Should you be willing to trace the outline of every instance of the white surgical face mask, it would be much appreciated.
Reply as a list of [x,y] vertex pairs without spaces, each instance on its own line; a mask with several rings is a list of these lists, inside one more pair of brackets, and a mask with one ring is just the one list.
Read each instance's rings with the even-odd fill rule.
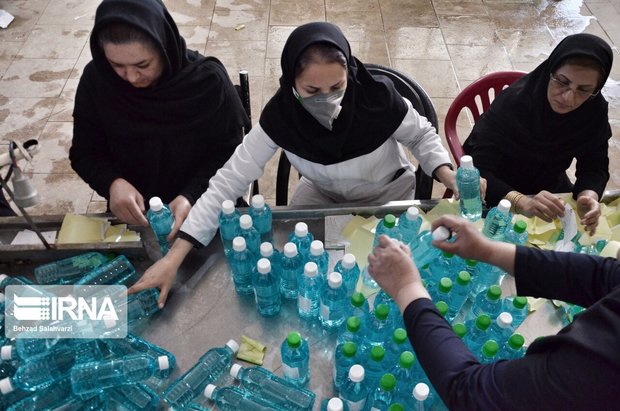
[[341,90],[325,94],[319,94],[307,97],[301,97],[293,87],[293,92],[295,96],[306,110],[322,125],[327,129],[332,130],[332,126],[333,120],[337,118],[341,110],[341,104],[346,90]]

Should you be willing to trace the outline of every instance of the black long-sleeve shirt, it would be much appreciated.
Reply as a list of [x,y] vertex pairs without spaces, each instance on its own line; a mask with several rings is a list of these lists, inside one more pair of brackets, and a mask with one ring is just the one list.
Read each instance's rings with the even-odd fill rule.
[[556,335],[536,340],[521,359],[485,364],[480,364],[438,312],[430,299],[418,299],[411,303],[403,313],[409,337],[420,362],[432,383],[450,410],[618,410],[620,406],[617,387],[620,382],[620,263],[616,260],[571,253],[561,253],[518,247],[515,262],[515,276],[518,294],[562,300],[588,308]]

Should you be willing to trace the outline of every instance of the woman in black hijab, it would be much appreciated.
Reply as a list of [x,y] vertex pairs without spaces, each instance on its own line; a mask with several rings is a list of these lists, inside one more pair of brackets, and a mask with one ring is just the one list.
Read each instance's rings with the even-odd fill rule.
[[260,177],[267,162],[281,146],[294,167],[303,175],[291,200],[294,205],[341,203],[381,204],[391,200],[413,199],[415,187],[414,168],[404,153],[403,144],[413,153],[426,173],[434,176],[451,189],[455,189],[455,175],[447,152],[432,125],[412,108],[411,103],[401,97],[388,79],[373,77],[359,60],[352,56],[349,44],[339,28],[329,23],[319,22],[302,25],[294,30],[286,42],[281,58],[282,74],[279,89],[263,110],[259,124],[252,129],[227,163],[210,181],[208,189],[192,209],[180,232],[180,237],[166,256],[147,271],[131,292],[154,286],[161,288],[160,303],[165,301],[179,265],[193,246],[207,245],[218,229],[218,214],[223,200],[235,198],[241,194],[248,183]]
[[205,57],[194,51],[188,50],[173,20],[161,0],[104,0],[98,7],[90,42],[93,59],[85,68],[77,90],[74,112],[74,135],[70,155],[72,167],[91,187],[108,200],[110,211],[127,223],[146,225],[144,201],[156,195],[171,207],[176,219],[171,238],[185,219],[191,207],[207,187],[209,178],[225,163],[242,139],[242,128],[248,121],[238,96],[222,64],[214,57]]
[[[548,221],[564,214],[564,203],[551,193],[572,192],[576,201],[581,222],[591,234],[595,231],[600,213],[599,202],[609,177],[608,143],[611,133],[608,117],[608,104],[600,92],[611,70],[613,57],[611,49],[604,40],[589,34],[577,34],[566,37],[553,51],[549,57],[533,71],[502,92],[478,120],[463,147],[466,153],[472,155],[476,165],[488,182],[487,201],[491,206],[503,198],[510,199],[515,211],[528,216],[537,216]],[[577,159],[575,184],[570,182],[566,173],[573,159]]]

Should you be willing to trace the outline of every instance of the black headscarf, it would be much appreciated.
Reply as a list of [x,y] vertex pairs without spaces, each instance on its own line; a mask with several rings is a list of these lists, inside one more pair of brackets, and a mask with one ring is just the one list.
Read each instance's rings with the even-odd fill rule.
[[[97,9],[90,44],[93,60],[86,67],[78,88],[74,113],[76,121],[72,151],[72,163],[79,174],[101,194],[107,197],[107,190],[112,179],[122,177],[134,185],[146,198],[158,194],[166,203],[181,193],[193,203],[206,188],[208,180],[229,157],[242,138],[241,127],[249,125],[244,109],[223,65],[216,58],[203,56],[195,51],[187,50],[185,42],[172,18],[160,0],[104,0]],[[98,33],[112,22],[132,25],[148,35],[161,55],[164,66],[163,74],[154,85],[146,88],[136,88],[115,73],[98,43]],[[107,146],[98,148],[103,153],[109,150],[109,164],[102,164],[96,172],[88,169],[96,165],[79,164],[80,157],[79,150],[87,144],[89,129],[80,130],[81,124],[99,124]],[[91,173],[91,181],[85,176]]]
[[[493,102],[489,109],[477,120],[472,132],[464,144],[465,152],[474,155],[474,162],[483,171],[487,162],[484,152],[498,159],[515,159],[515,165],[504,161],[495,171],[506,183],[527,194],[534,194],[543,189],[554,190],[558,180],[558,173],[566,180],[564,172],[569,166],[572,158],[591,151],[595,148],[606,147],[607,141],[611,136],[611,129],[608,120],[608,104],[600,92],[569,113],[559,114],[552,111],[547,98],[547,89],[551,74],[570,57],[589,57],[600,63],[604,72],[597,91],[604,85],[611,70],[613,57],[612,50],[604,40],[589,34],[575,34],[567,37],[560,42],[547,59],[534,70],[503,91]],[[587,188],[602,192],[608,176],[601,185]],[[491,202],[496,203],[493,199],[493,188],[489,183]],[[584,189],[575,185],[575,191]],[[499,199],[506,193],[498,193]]]
[[[407,111],[407,107],[391,81],[385,77],[373,77],[359,60],[352,56],[350,46],[340,29],[331,23],[316,22],[300,26],[291,33],[284,47],[281,59],[282,75],[280,79],[280,88],[261,113],[260,124],[269,136],[281,147],[307,160],[326,165],[344,161],[372,152],[386,141],[400,125]],[[323,127],[300,103],[293,94],[295,79],[295,65],[302,54],[311,44],[324,43],[333,46],[343,52],[347,61],[348,81],[338,118],[334,120],[332,130]]]

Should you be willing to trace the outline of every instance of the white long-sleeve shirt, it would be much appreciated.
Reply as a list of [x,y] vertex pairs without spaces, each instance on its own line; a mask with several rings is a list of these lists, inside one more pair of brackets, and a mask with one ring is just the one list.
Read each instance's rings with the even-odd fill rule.
[[[413,167],[404,152],[403,146],[407,147],[419,162],[422,169],[430,176],[439,165],[451,164],[447,150],[443,147],[440,137],[428,120],[416,111],[408,100],[404,98],[409,108],[399,128],[380,146],[370,153],[338,163],[326,165],[309,161],[290,152],[285,152],[291,164],[305,177],[321,189],[347,199],[352,202],[361,197],[367,198],[368,194],[385,185],[391,181],[396,171],[404,167]],[[245,137],[232,156],[211,179],[207,190],[194,205],[182,226],[181,231],[203,245],[207,245],[215,235],[218,227],[218,217],[223,200],[239,198],[247,189],[248,185],[262,175],[265,165],[273,156],[279,147],[258,124]]]

